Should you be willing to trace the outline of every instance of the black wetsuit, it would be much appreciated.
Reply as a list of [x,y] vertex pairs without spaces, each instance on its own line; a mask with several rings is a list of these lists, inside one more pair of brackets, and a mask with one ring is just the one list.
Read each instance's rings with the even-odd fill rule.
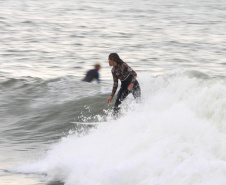
[[94,69],[90,70],[89,70],[86,75],[84,79],[82,80],[86,82],[91,82],[92,80],[96,79],[98,83],[100,83],[99,74],[98,70]]

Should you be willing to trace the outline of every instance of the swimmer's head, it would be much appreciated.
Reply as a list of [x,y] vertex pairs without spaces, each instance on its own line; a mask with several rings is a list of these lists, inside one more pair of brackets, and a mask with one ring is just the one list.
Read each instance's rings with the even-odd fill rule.
[[101,67],[102,66],[98,63],[97,63],[94,65],[95,69],[99,71]]

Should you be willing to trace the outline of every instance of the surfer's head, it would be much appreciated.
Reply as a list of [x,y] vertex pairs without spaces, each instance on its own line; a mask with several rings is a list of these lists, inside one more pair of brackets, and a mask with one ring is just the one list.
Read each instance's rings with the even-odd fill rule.
[[111,59],[112,60],[118,64],[122,64],[123,62],[120,58],[118,54],[116,53],[111,53],[109,56],[109,63]]

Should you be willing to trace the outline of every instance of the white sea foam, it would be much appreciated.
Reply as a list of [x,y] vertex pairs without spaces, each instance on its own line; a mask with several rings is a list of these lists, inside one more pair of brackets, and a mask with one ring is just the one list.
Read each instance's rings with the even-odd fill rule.
[[49,180],[59,180],[63,182],[67,185],[138,185],[214,185],[212,184],[223,185],[226,181],[226,115],[226,84],[224,79],[212,79],[207,77],[199,78],[195,77],[191,72],[172,72],[171,74],[161,75],[157,77],[153,77],[148,74],[143,74],[140,81],[142,89],[143,101],[140,105],[135,105],[129,97],[125,103],[130,104],[132,108],[128,110],[127,114],[113,123],[101,125],[86,136],[80,137],[75,134],[70,134],[66,137],[62,138],[60,142],[51,146],[44,159],[36,162],[19,167],[17,171],[31,173],[47,173]]

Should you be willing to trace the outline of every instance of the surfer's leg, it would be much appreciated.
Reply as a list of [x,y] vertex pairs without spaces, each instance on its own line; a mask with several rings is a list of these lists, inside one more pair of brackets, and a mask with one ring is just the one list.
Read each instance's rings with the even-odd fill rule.
[[134,84],[134,86],[132,92],[133,95],[137,102],[140,102],[141,100],[141,91],[140,86],[137,80],[136,80]]
[[121,88],[118,93],[117,96],[117,97],[114,107],[114,114],[115,116],[118,112],[120,108],[121,107],[119,107],[123,100],[127,97],[130,92],[126,89],[123,89]]

